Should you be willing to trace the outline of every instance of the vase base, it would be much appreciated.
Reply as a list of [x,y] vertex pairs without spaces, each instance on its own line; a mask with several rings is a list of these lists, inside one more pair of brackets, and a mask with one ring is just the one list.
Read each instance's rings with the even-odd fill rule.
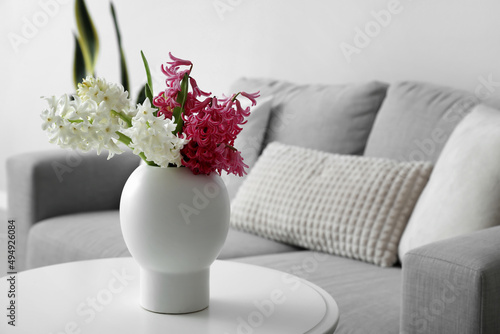
[[182,273],[166,273],[153,271],[141,268],[140,273],[140,305],[145,309],[152,312],[166,314],[182,314],[198,312],[207,308],[209,303],[209,268],[204,269],[196,272]]
[[178,313],[178,312],[173,313],[169,312],[159,312],[148,309],[141,305],[141,307],[145,310],[153,313],[164,314],[176,315],[189,314],[200,312],[208,308],[208,306],[199,310],[198,310],[187,312]]

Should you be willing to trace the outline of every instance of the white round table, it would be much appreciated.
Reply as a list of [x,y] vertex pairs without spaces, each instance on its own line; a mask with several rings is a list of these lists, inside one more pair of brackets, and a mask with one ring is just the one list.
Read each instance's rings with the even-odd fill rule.
[[[141,308],[139,304],[139,268],[132,258],[114,258],[67,263],[30,270],[17,274],[16,298],[16,327],[7,325],[8,318],[2,314],[1,333],[73,334],[120,333],[124,334],[175,333],[253,334],[262,333],[333,333],[338,323],[339,313],[337,305],[333,298],[318,286],[292,275],[263,267],[228,261],[217,261],[211,266],[210,303],[208,308],[199,312],[180,315],[157,314]],[[0,286],[3,304],[7,305],[8,278],[3,276]]]

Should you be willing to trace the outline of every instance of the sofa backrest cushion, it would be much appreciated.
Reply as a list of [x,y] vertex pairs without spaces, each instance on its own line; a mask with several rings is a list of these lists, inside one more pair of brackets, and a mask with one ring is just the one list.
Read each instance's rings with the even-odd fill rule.
[[299,85],[281,81],[262,79],[248,79],[242,78],[233,84],[232,91],[249,90],[260,90],[262,97],[273,95],[272,110],[264,141],[263,149],[270,142],[275,141],[291,145],[315,149],[332,153],[361,155],[365,148],[367,140],[377,113],[385,97],[388,85],[380,82],[370,82],[357,84],[327,85]]
[[267,238],[311,249],[361,260],[383,266],[392,266],[397,260],[397,251],[400,238],[416,202],[429,177],[432,167],[428,162],[398,162],[393,160],[358,156],[332,154],[273,142],[266,148],[237,194],[232,204],[231,223],[233,227]]
[[411,249],[433,242],[490,227],[500,225],[500,110],[478,104],[469,115],[465,117],[452,134],[436,164],[427,186],[419,199],[412,216],[402,238],[399,248],[399,254],[401,258]]
[[428,161],[435,162],[452,131],[464,116],[468,114],[473,107],[479,103],[478,98],[467,92],[455,89],[422,82],[399,82],[391,85],[388,90],[387,95],[377,116],[366,146],[365,155],[373,157],[381,157],[403,161]]

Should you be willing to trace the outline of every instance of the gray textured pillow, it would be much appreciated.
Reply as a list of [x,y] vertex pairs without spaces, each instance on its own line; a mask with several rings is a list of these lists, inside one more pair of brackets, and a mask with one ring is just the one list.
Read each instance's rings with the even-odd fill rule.
[[391,85],[387,91],[387,95],[378,114],[369,137],[364,155],[368,156],[395,159],[401,161],[436,161],[446,142],[453,130],[463,117],[480,101],[470,93],[456,89],[420,82],[400,82]]
[[500,111],[480,104],[460,123],[452,134],[435,166],[433,173],[426,188],[422,194],[402,238],[399,248],[399,254],[401,258],[411,249],[436,241],[468,233],[500,224]]
[[265,150],[242,186],[232,204],[231,222],[233,227],[271,239],[311,249],[361,260],[383,266],[392,266],[397,260],[397,250],[400,238],[416,202],[429,177],[432,168],[429,163],[419,162],[397,162],[392,160],[333,154],[276,143],[272,143]]

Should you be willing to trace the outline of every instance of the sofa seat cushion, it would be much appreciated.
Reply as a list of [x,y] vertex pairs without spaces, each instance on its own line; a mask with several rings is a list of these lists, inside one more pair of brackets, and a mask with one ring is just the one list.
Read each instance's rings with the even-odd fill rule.
[[246,232],[230,228],[228,235],[223,248],[217,259],[229,259],[243,257],[262,255],[273,254],[296,251],[300,251],[304,250],[303,248],[260,237]]
[[[383,268],[362,262],[327,254],[309,251],[301,251],[252,257],[240,258],[235,261],[258,265],[279,270],[305,279],[319,286],[331,294],[339,306],[340,314],[340,321],[334,334],[381,334],[394,334],[399,333],[399,325],[401,298],[401,286],[402,272],[399,267]],[[289,275],[284,274],[283,282],[292,289],[296,288],[297,284]]]
[[[131,256],[122,236],[119,220],[119,214],[117,210],[111,210],[60,216],[44,220],[34,225],[29,232],[27,261],[28,269],[49,265],[67,262],[102,258]],[[299,250],[299,248],[268,240],[242,232],[230,230],[224,247],[219,256],[220,259],[242,256],[248,256]]]
[[30,230],[28,238],[27,263],[28,269],[49,265],[67,262],[101,258],[130,256],[122,236],[119,221],[118,210],[110,210],[59,216],[41,221],[35,224]]

